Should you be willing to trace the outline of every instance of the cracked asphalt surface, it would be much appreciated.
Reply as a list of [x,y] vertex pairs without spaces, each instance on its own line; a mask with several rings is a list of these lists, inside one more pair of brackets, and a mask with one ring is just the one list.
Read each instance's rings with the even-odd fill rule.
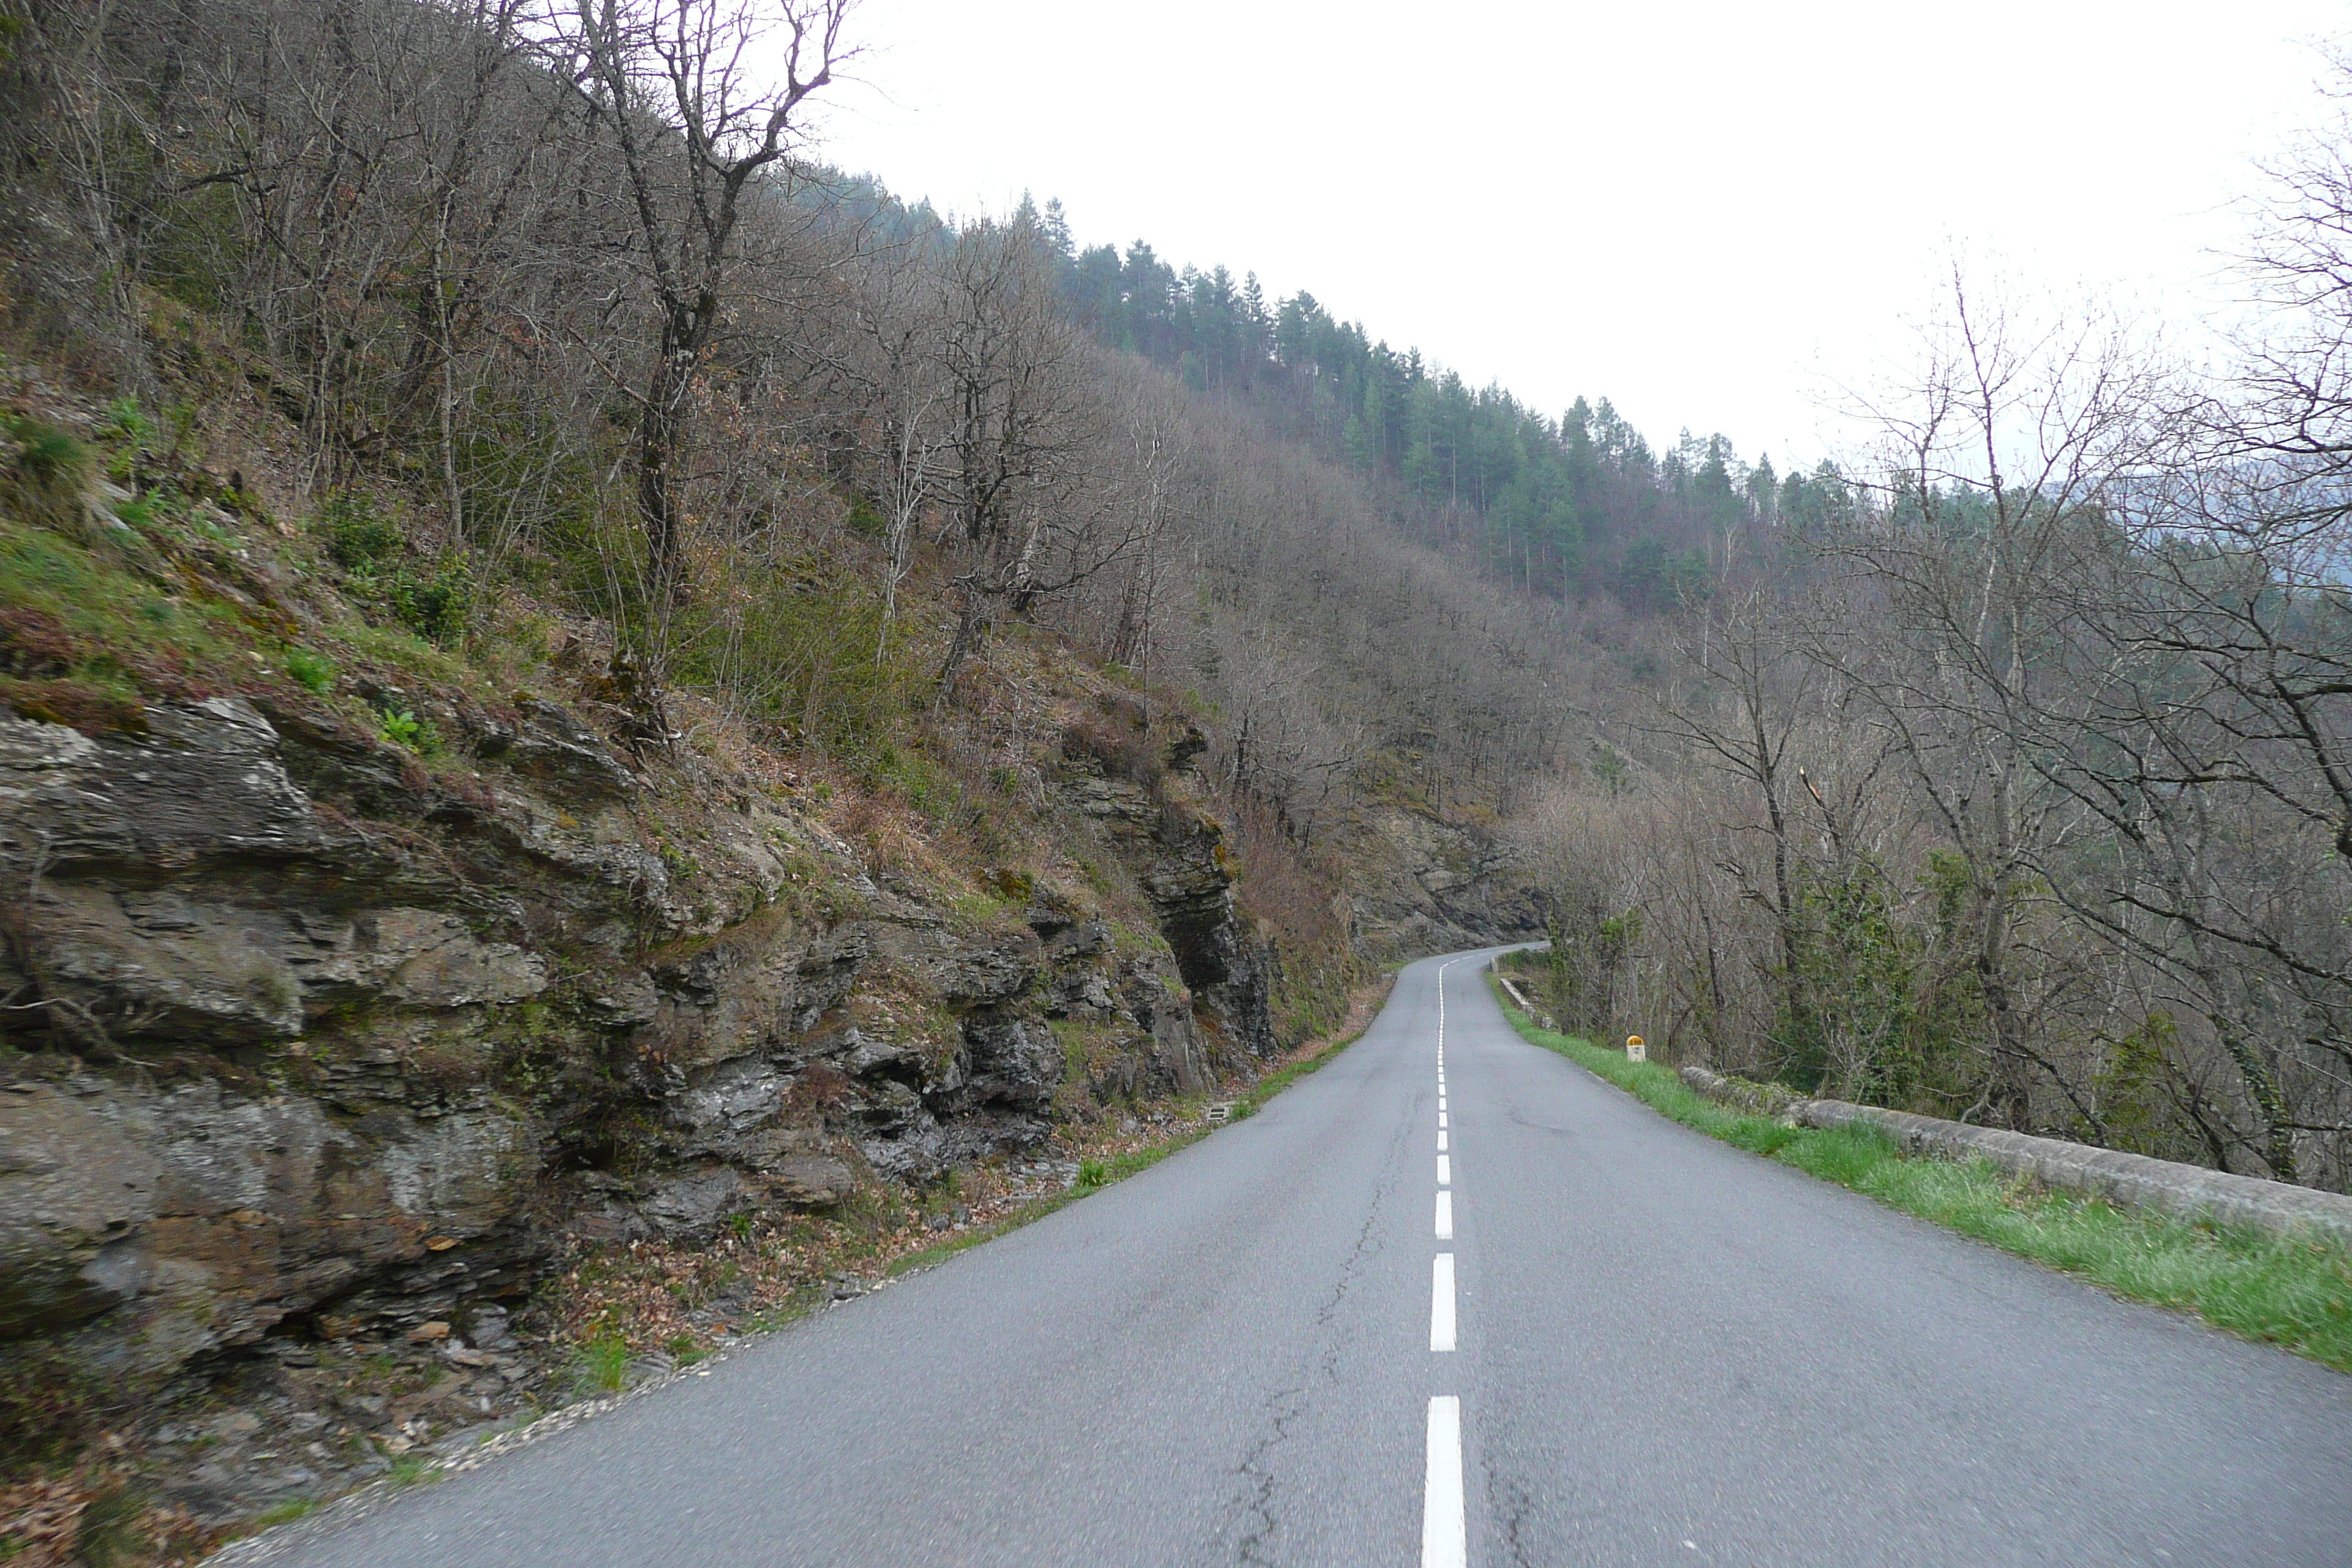
[[308,1568],[845,1564],[1409,1564],[1418,1560],[1428,1397],[1460,1394],[1472,1564],[2342,1564],[2352,1560],[2352,1379],[2053,1274],[1676,1127],[1507,1029],[1471,961],[1445,976],[1460,1350],[1430,1352],[1435,960],[1411,966],[1363,1040],[1260,1111],[1137,1176],[923,1274],[777,1333],[696,1376],[267,1558]]

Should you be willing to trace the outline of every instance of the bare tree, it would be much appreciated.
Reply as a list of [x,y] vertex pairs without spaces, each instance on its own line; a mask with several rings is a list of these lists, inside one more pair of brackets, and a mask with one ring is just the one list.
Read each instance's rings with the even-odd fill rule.
[[[656,326],[650,367],[637,394],[636,493],[656,602],[670,602],[680,584],[681,529],[676,468],[691,392],[726,315],[739,261],[737,237],[757,180],[772,168],[788,168],[798,110],[850,56],[840,35],[850,0],[781,0],[772,8],[751,0],[638,0],[625,9],[618,0],[579,0],[565,42],[574,53],[574,76],[620,151]],[[766,80],[755,69],[759,58],[772,59],[782,81]]]
[[965,227],[940,265],[938,364],[945,421],[940,442],[948,536],[957,551],[957,625],[938,676],[942,697],[951,692],[959,671],[1003,613],[1025,614],[1038,600],[1065,594],[1116,561],[1139,541],[1141,525],[1132,511],[1087,484],[1102,410],[1087,350],[1057,306],[1046,258],[1033,226],[1018,218],[1006,224],[984,219]]
[[1869,644],[1827,645],[1854,688],[1870,700],[1907,765],[1920,802],[1965,868],[1964,915],[1985,1016],[1990,1068],[1980,1106],[2020,1130],[2032,1124],[2031,1085],[2050,1065],[2034,1046],[2033,965],[2021,938],[2039,866],[2060,822],[2030,757],[2025,714],[2039,700],[2064,599],[2053,592],[2086,528],[2162,450],[2160,364],[2108,315],[2038,320],[1976,300],[1956,268],[1945,318],[1929,331],[1919,378],[1874,407],[1884,437],[1874,481],[1878,500],[1833,547],[1869,574],[1892,608]]
[[1799,785],[1790,750],[1819,674],[1788,634],[1787,620],[1775,595],[1760,587],[1711,605],[1684,629],[1682,653],[1698,685],[1676,701],[1659,700],[1656,731],[1679,742],[1698,766],[1720,771],[1751,792],[1761,811],[1769,873],[1738,847],[1736,827],[1721,868],[1740,887],[1741,896],[1766,910],[1775,931],[1784,1029],[1795,1039],[1813,1035],[1806,987],[1807,946],[1799,904],[1802,874],[1794,795]]

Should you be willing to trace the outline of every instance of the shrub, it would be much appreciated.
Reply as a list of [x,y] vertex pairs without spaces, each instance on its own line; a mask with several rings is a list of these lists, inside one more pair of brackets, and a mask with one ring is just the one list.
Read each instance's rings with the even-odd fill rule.
[[464,559],[451,554],[424,571],[404,563],[392,574],[381,595],[398,619],[419,636],[440,646],[448,647],[463,638],[470,619],[474,597],[474,578]]
[[911,706],[923,679],[903,635],[884,645],[881,598],[873,583],[842,563],[808,555],[769,564],[739,562],[700,583],[699,602],[679,615],[672,662],[673,679],[732,689],[752,714],[841,753],[867,753],[890,734]]
[[367,499],[339,492],[322,506],[312,526],[322,536],[328,557],[345,572],[345,587],[352,596],[390,615],[421,637],[446,647],[462,639],[469,624],[475,599],[475,578],[464,556],[452,552],[428,563],[410,559],[403,531]]
[[298,682],[316,694],[326,695],[331,690],[338,672],[334,662],[310,649],[298,648],[289,651],[285,659],[288,673]]
[[152,446],[157,429],[153,421],[141,408],[135,398],[121,397],[110,404],[106,421],[98,427],[97,436],[112,448],[107,465],[110,476],[120,480],[131,480],[144,451]]
[[347,573],[370,576],[404,552],[404,540],[396,524],[381,513],[368,498],[338,492],[329,498],[314,521],[314,528],[323,535],[329,558]]
[[26,416],[9,416],[0,426],[0,498],[30,521],[53,523],[70,521],[89,471],[89,455],[81,443],[65,431]]
[[382,716],[379,728],[379,737],[425,756],[438,755],[445,748],[444,737],[431,720],[420,720],[412,711],[404,710],[396,711],[386,710]]

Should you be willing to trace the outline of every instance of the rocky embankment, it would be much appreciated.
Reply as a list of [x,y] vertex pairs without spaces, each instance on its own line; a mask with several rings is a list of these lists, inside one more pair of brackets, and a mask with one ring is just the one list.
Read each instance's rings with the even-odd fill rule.
[[1440,820],[1424,813],[1387,806],[1371,809],[1357,826],[1348,886],[1352,940],[1360,950],[1385,963],[1505,941],[1539,939],[1547,930],[1549,904],[1536,873],[1507,837],[1473,825]]
[[[1193,1089],[1271,1051],[1268,952],[1236,912],[1222,832],[1192,765],[1197,736],[1141,758],[1074,722],[1049,782],[1069,839],[1104,890],[1011,876],[985,905],[869,866],[804,800],[669,749],[630,752],[593,701],[521,695],[498,711],[459,695],[381,689],[368,701],[433,722],[451,751],[436,767],[323,700],[248,696],[152,703],[135,725],[90,732],[0,710],[0,847],[8,868],[0,965],[14,1049],[0,1066],[0,1376],[105,1391],[115,1407],[201,1405],[209,1425],[152,1434],[275,1457],[297,1496],[331,1451],[311,1438],[381,1423],[383,1397],[315,1371],[384,1345],[450,1363],[444,1393],[487,1414],[535,1377],[509,1322],[552,1262],[583,1242],[694,1241],[759,1214],[825,1208],[879,1181],[924,1182],[965,1163],[1033,1149],[1076,1096],[1105,1104]],[[200,1516],[249,1511],[253,1499],[207,1494],[200,1467],[172,1495]],[[200,1395],[260,1375],[248,1406]]]

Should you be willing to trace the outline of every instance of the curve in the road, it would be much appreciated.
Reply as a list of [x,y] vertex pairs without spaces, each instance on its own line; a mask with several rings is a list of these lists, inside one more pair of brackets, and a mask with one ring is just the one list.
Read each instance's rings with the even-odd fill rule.
[[711,1371],[473,1471],[412,1492],[350,1527],[270,1538],[237,1556],[315,1568],[561,1568],[840,1564],[2327,1564],[2352,1561],[2352,1379],[2085,1287],[1680,1128],[1508,1030],[1469,955],[1411,965],[1364,1039],[1251,1118],[1024,1230],[748,1347]]

